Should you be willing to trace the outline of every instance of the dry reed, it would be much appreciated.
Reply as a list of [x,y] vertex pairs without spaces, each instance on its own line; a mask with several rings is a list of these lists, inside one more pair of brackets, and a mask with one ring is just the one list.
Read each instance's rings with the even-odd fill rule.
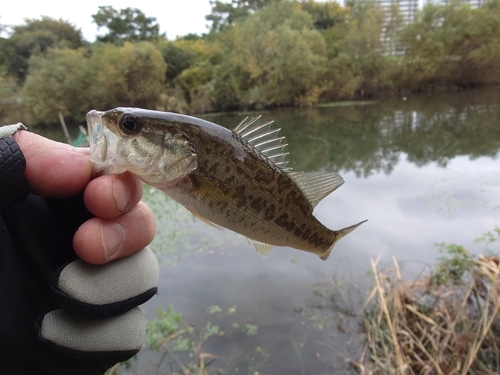
[[490,375],[500,373],[500,322],[498,318],[500,307],[500,269],[498,259],[481,256],[476,260],[470,260],[458,283],[437,283],[433,276],[410,283],[403,281],[397,261],[393,258],[394,268],[386,271],[377,270],[376,262],[371,261],[375,279],[375,287],[365,305],[370,305],[364,320],[364,327],[366,335],[366,345],[362,358],[358,361],[349,360],[361,374],[429,375],[480,374]]

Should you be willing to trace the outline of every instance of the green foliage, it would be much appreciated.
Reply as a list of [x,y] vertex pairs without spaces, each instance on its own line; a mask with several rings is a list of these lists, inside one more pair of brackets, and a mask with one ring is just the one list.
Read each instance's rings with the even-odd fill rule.
[[165,74],[167,67],[160,52],[150,42],[139,42],[133,43],[125,42],[122,47],[106,44],[95,48],[89,62],[95,72],[96,81],[91,86],[95,92],[94,107],[109,108],[119,105],[154,108],[160,94],[164,87]]
[[[445,5],[428,4],[416,14],[415,22],[405,26],[402,15],[395,3],[384,9],[375,6],[372,1],[347,3],[344,7],[335,1],[301,0],[233,0],[211,2],[212,12],[206,18],[213,23],[211,32],[202,36],[190,35],[171,42],[159,33],[159,26],[154,17],[147,17],[141,10],[130,8],[117,10],[109,6],[101,6],[93,18],[98,27],[105,27],[109,32],[84,51],[81,33],[70,24],[45,17],[40,20],[27,20],[25,24],[13,27],[11,37],[0,40],[0,72],[5,72],[23,84],[29,71],[29,80],[22,91],[23,104],[36,122],[55,122],[59,111],[70,121],[81,121],[87,108],[107,108],[117,105],[131,105],[187,113],[266,108],[280,106],[311,106],[319,102],[368,98],[383,92],[394,92],[405,89],[418,90],[440,86],[464,87],[500,83],[500,0],[491,0],[476,9],[455,0]],[[65,52],[52,52],[55,48]]]
[[213,306],[209,306],[209,308],[207,310],[209,314],[213,314],[222,312],[222,308],[221,310],[220,306],[216,305],[211,305]]
[[102,36],[98,36],[97,39],[102,42],[109,42],[117,44],[121,44],[125,41],[139,41],[152,40],[156,39],[160,36],[164,36],[159,34],[159,25],[156,21],[156,17],[147,17],[140,9],[127,7],[118,11],[111,6],[99,6],[98,12],[92,15],[93,21],[100,28],[104,27],[108,29],[108,33]]
[[212,33],[220,32],[229,26],[233,26],[236,22],[244,19],[255,11],[263,8],[267,5],[280,0],[232,0],[229,2],[225,2],[217,0],[209,0],[212,7],[211,14],[206,16],[207,21],[212,22],[211,29]]
[[426,84],[454,84],[460,86],[470,86],[479,84],[483,82],[499,82],[498,67],[498,59],[500,51],[500,3],[496,1],[488,2],[485,6],[472,10],[469,5],[455,1],[446,6],[428,4],[418,13],[416,22],[407,26],[402,33],[401,40],[405,49],[406,65],[405,83],[412,86]]
[[64,48],[77,49],[83,46],[83,41],[81,31],[76,29],[75,26],[66,21],[53,19],[53,18],[43,16],[41,19],[26,19],[24,24],[13,27],[12,35],[0,44],[0,54],[9,74],[17,78],[19,82],[23,83],[28,73],[29,58],[33,55],[43,55],[47,52],[49,48]]
[[28,77],[21,93],[22,102],[27,109],[34,122],[44,122],[49,123],[57,121],[58,113],[62,113],[65,117],[82,120],[88,109],[88,104],[91,100],[92,94],[89,90],[88,77],[91,77],[93,72],[85,62],[87,58],[85,50],[59,49],[52,49],[44,56],[33,56],[30,61],[30,69],[31,73]]
[[342,24],[346,22],[347,8],[343,7],[336,1],[329,0],[322,2],[311,0],[302,0],[302,9],[307,12],[312,16],[315,28],[319,30],[326,30]]
[[496,227],[491,231],[489,231],[485,233],[476,239],[475,242],[485,242],[488,244],[498,241],[500,238],[500,227]]
[[246,332],[247,336],[253,336],[257,335],[258,331],[258,326],[256,325],[250,324],[246,324],[245,329],[246,327]]
[[[236,313],[236,306],[232,306],[225,311],[218,305],[212,305],[207,308],[207,313],[211,315],[215,315],[219,323],[208,321],[200,328],[186,325],[182,323],[182,315],[175,312],[171,306],[166,310],[159,309],[157,312],[157,319],[147,322],[146,341],[149,349],[163,352],[163,356],[157,369],[160,369],[165,359],[171,359],[170,366],[175,365],[179,367],[182,372],[187,374],[194,373],[198,373],[200,363],[203,368],[203,358],[207,355],[202,348],[205,342],[214,336],[223,337],[229,336],[237,332],[245,333],[248,336],[254,336],[258,334],[258,325],[246,324],[243,330],[238,323],[234,322],[229,325],[228,333],[222,331],[221,326],[228,317]],[[189,358],[187,363],[181,363],[180,358],[174,354],[183,352],[189,355],[182,358]]]
[[83,49],[76,50],[68,49],[52,49],[44,56],[34,56],[30,61],[30,73],[21,93],[22,102],[30,114],[33,122],[55,123],[59,112],[75,121],[83,121],[88,110],[92,108],[104,109],[120,106],[155,107],[163,87],[166,65],[161,54],[151,43],[143,42],[133,44],[126,42],[122,47],[106,44],[96,46],[90,55]]
[[201,336],[203,341],[207,340],[210,337],[219,333],[220,326],[212,325],[212,323],[208,322],[207,322],[205,326],[202,330],[202,336]]
[[158,50],[159,49],[162,54],[165,61],[168,67],[166,73],[166,79],[169,84],[174,85],[174,79],[177,78],[182,71],[188,68],[195,62],[196,56],[192,51],[181,48],[177,46],[175,42],[171,42],[163,38],[157,45]]
[[244,83],[248,88],[243,99],[247,104],[258,108],[271,105],[305,105],[313,103],[317,100],[322,89],[320,84],[322,75],[325,69],[326,59],[326,48],[324,40],[319,32],[315,30],[312,18],[308,13],[302,10],[300,4],[288,1],[272,4],[257,12],[235,28],[234,37],[235,49],[233,55],[233,59],[243,72],[247,74],[247,82]]
[[172,306],[169,306],[167,310],[159,309],[157,311],[157,319],[147,322],[147,330],[146,341],[149,347],[153,350],[159,350],[167,338],[179,332],[180,330],[179,324],[182,320],[182,316],[173,310]]
[[333,58],[327,76],[335,90],[343,97],[353,98],[357,93],[362,99],[367,93],[371,93],[391,82],[384,79],[385,65],[388,59],[379,53],[382,47],[380,38],[383,22],[383,12],[375,7],[373,3],[368,2],[357,6],[352,10],[348,28],[344,37],[345,46],[337,57]]
[[436,267],[435,272],[432,277],[432,283],[439,285],[459,285],[464,282],[463,278],[467,271],[469,271],[474,265],[474,258],[462,245],[438,243],[439,252],[446,254],[439,258],[440,261]]

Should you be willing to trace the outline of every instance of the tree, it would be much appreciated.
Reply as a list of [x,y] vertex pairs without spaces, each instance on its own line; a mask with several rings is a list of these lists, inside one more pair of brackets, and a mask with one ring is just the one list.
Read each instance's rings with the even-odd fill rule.
[[141,42],[131,43],[126,41],[122,47],[109,44],[98,46],[93,52],[90,61],[95,73],[95,80],[92,85],[92,89],[97,93],[94,98],[94,106],[109,108],[117,106],[127,106],[149,108],[155,108],[159,97],[165,88],[165,75],[167,67],[162,55],[151,42]]
[[346,8],[343,7],[336,1],[329,0],[322,2],[311,0],[302,0],[302,9],[310,14],[313,19],[315,28],[318,30],[326,30],[335,26],[346,22],[347,13]]
[[330,91],[335,97],[351,98],[357,95],[361,98],[391,83],[390,80],[386,80],[383,75],[387,73],[386,59],[381,53],[381,44],[380,37],[382,29],[384,14],[382,10],[376,8],[374,3],[367,2],[362,4],[356,3],[349,15],[349,23],[343,36],[342,47],[338,55],[332,58],[328,66],[327,78]]
[[470,53],[469,57],[480,69],[483,75],[484,83],[500,83],[500,1],[488,1],[484,6],[479,8],[474,11],[474,21],[477,26],[475,40],[475,48]]
[[27,78],[21,93],[22,103],[35,124],[41,122],[49,123],[57,121],[58,112],[67,117],[74,119],[83,120],[83,116],[89,109],[92,94],[88,80],[94,73],[88,64],[88,58],[84,49],[73,50],[67,49],[50,49],[46,55],[34,55],[30,61],[30,74]]
[[405,28],[401,34],[401,41],[405,51],[405,73],[404,78],[408,86],[447,85],[454,85],[462,87],[474,86],[480,84],[497,82],[500,78],[498,74],[500,51],[500,2],[492,1],[477,9],[473,9],[468,5],[453,1],[449,4],[444,6],[428,4],[417,15],[416,21]]
[[257,12],[235,28],[235,47],[232,58],[248,76],[247,91],[245,100],[248,105],[259,107],[277,105],[307,105],[316,102],[322,90],[321,79],[326,65],[326,48],[324,40],[320,33],[315,29],[312,17],[301,9],[301,5],[296,2],[286,1],[272,4]]
[[165,35],[159,33],[159,25],[156,21],[156,17],[148,17],[139,9],[128,7],[119,11],[110,6],[99,6],[99,10],[96,14],[92,15],[93,21],[99,28],[104,27],[108,29],[108,33],[102,36],[97,37],[98,41],[109,42],[117,44],[121,44],[126,41],[152,40]]
[[90,109],[108,109],[118,106],[132,106],[150,108],[156,108],[160,94],[164,91],[164,84],[166,65],[160,52],[150,42],[141,42],[133,43],[125,42],[123,46],[116,46],[112,44],[97,45],[90,55],[85,49],[76,50],[66,49],[51,49],[45,56],[37,55],[30,60],[30,73],[21,92],[22,103],[35,123],[53,123],[57,121],[57,113],[61,113],[71,121],[84,121],[86,112]]
[[212,22],[211,28],[210,32],[215,33],[221,31],[227,27],[234,25],[236,21],[241,21],[254,12],[274,2],[277,2],[281,0],[232,0],[229,3],[217,0],[209,0],[212,7],[211,14],[206,16],[207,21]]
[[182,71],[190,67],[193,63],[197,55],[194,52],[181,48],[176,45],[176,42],[172,42],[165,39],[160,41],[157,45],[157,47],[162,54],[164,59],[168,66],[166,73],[167,84],[168,83],[172,85],[175,78],[179,76]]
[[174,80],[175,85],[183,90],[185,101],[189,104],[191,112],[199,113],[214,110],[214,104],[216,100],[214,96],[215,75],[216,67],[225,60],[224,53],[219,43],[202,38],[194,40],[181,38],[172,43],[173,45],[191,56],[190,64],[188,68],[184,69]]
[[7,66],[7,70],[9,74],[17,78],[20,83],[24,82],[26,76],[28,72],[29,59],[33,55],[42,55],[46,53],[49,48],[64,48],[77,49],[83,46],[83,40],[81,31],[76,29],[75,26],[66,21],[53,19],[42,15],[41,19],[26,19],[24,25],[14,26],[11,36],[3,41],[0,47],[2,56]]

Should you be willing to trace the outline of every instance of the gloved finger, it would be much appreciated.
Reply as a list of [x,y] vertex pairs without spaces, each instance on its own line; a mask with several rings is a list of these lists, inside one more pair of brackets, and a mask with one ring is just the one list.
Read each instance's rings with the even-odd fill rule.
[[13,136],[21,149],[26,160],[26,167],[24,175],[31,189],[32,193],[50,198],[60,198],[72,196],[82,191],[90,180],[92,175],[92,164],[89,158],[89,149],[85,148],[76,148],[66,144],[53,141],[33,133],[26,131],[17,131]]
[[76,232],[73,238],[73,246],[76,253],[81,259],[93,264],[99,264],[106,263],[114,259],[125,257],[130,255],[145,247],[153,240],[156,230],[156,225],[153,213],[149,207],[143,202],[140,202],[129,211],[114,219],[110,220],[99,218],[92,218],[82,224]]
[[127,172],[121,175],[106,175],[98,177],[90,182],[85,189],[84,194],[84,201],[87,208],[91,213],[98,217],[109,219],[116,218],[129,210],[139,202],[142,196],[143,189],[141,181],[131,174]]
[[68,264],[52,277],[51,285],[60,305],[66,309],[80,315],[90,318],[105,318],[121,314],[145,302],[156,294],[159,277],[159,269],[156,257],[148,247],[130,256],[102,265],[93,265],[80,260],[74,261]]
[[44,315],[39,325],[39,337],[46,344],[65,355],[90,360],[105,360],[109,363],[113,359],[114,364],[125,360],[136,354],[141,348],[145,340],[146,322],[144,315],[140,309],[136,307],[124,314],[109,319],[84,319],[61,309],[50,312]]

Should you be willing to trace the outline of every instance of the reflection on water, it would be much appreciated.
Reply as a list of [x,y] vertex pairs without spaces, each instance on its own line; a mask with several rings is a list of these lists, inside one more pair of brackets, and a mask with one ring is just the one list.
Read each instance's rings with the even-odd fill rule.
[[[156,308],[171,305],[196,327],[202,327],[212,318],[205,313],[208,306],[217,305],[226,310],[236,304],[236,312],[229,322],[220,321],[221,329],[230,332],[232,323],[250,323],[259,326],[258,334],[252,337],[236,332],[227,336],[213,336],[203,344],[203,351],[221,357],[211,366],[229,374],[325,374],[351,372],[344,358],[360,359],[360,340],[356,317],[370,287],[369,262],[381,253],[381,267],[388,266],[393,255],[405,266],[407,275],[416,276],[426,263],[434,262],[437,256],[435,242],[460,243],[476,253],[482,248],[472,240],[497,225],[499,216],[500,175],[496,159],[500,144],[500,109],[491,92],[481,91],[421,98],[412,97],[407,101],[382,102],[361,106],[322,108],[305,110],[289,109],[262,113],[264,120],[273,119],[287,139],[290,164],[294,169],[309,171],[323,169],[340,172],[347,183],[317,206],[315,214],[327,226],[334,229],[365,219],[370,221],[338,243],[328,262],[322,262],[314,255],[287,248],[276,249],[266,260],[261,259],[242,237],[227,231],[219,231],[191,219],[188,213],[164,197],[149,191],[145,198],[158,213],[159,234],[152,246],[174,252],[176,267],[169,266],[170,254],[164,256],[159,295],[146,305],[148,316],[154,318]],[[248,114],[239,113],[206,118],[231,128]],[[155,354],[143,353],[136,365],[138,372],[154,362]]]
[[[291,163],[298,170],[315,170],[324,168],[339,171],[354,171],[356,175],[366,177],[380,172],[389,173],[393,170],[402,156],[415,165],[422,166],[434,162],[443,167],[452,159],[458,156],[467,156],[473,159],[482,156],[495,157],[500,146],[500,112],[496,98],[499,92],[485,91],[473,91],[464,93],[421,97],[412,97],[406,102],[396,100],[359,106],[324,108],[305,110],[286,110],[263,113],[264,120],[273,119],[278,127],[283,129],[282,134],[287,136]],[[233,114],[209,119],[231,128],[241,120],[242,114]]]
[[[407,101],[380,102],[361,106],[278,110],[263,113],[263,120],[273,120],[287,138],[290,166],[297,170],[312,171],[322,169],[340,172],[347,183],[322,201],[315,210],[316,215],[328,228],[337,229],[364,219],[369,221],[338,243],[327,262],[320,261],[315,255],[287,248],[278,248],[266,259],[262,260],[244,238],[228,231],[220,231],[193,219],[188,212],[157,191],[145,189],[145,199],[152,207],[158,218],[158,234],[152,246],[163,258],[159,294],[144,306],[148,317],[154,319],[157,307],[165,309],[170,305],[195,327],[203,327],[213,317],[206,313],[207,307],[218,304],[224,311],[236,305],[236,311],[230,319],[217,322],[227,335],[210,337],[203,345],[203,351],[219,357],[211,366],[229,374],[325,374],[350,372],[345,358],[359,359],[360,351],[356,316],[370,287],[370,258],[375,258],[382,252],[380,266],[388,266],[394,254],[409,276],[416,276],[426,263],[433,263],[438,256],[435,242],[460,243],[473,252],[479,252],[483,248],[473,240],[499,223],[500,174],[496,158],[500,147],[500,107],[497,103],[498,91],[472,91],[462,93],[411,98]],[[131,371],[137,373],[151,372],[160,361],[157,353],[142,352]],[[247,114],[240,113],[206,117],[210,120],[232,128]],[[258,334],[252,337],[231,329],[233,323],[258,325]],[[162,372],[178,371],[178,359],[168,358],[162,362]]]

